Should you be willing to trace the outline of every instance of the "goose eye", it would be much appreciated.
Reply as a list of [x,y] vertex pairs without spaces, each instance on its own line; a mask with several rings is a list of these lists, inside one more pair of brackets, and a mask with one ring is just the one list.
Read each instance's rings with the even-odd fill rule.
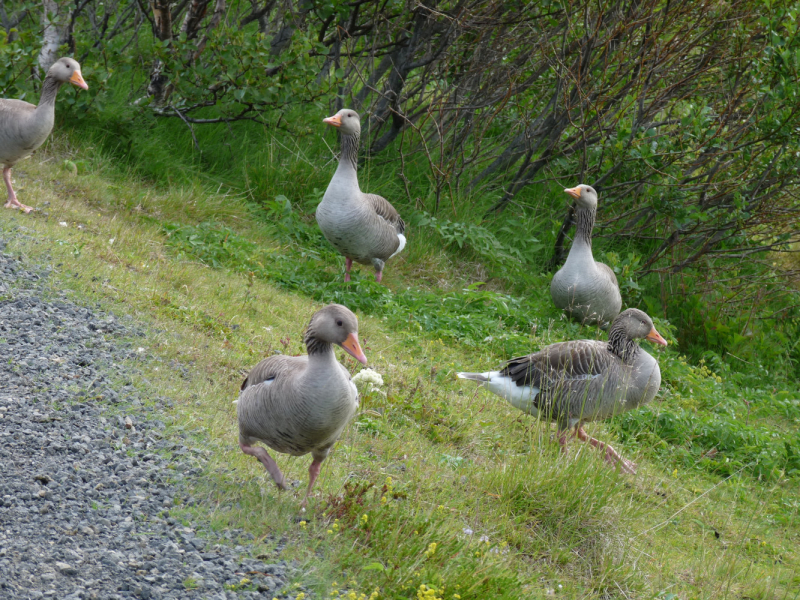
[[337,326],[343,326],[343,321],[341,320],[337,320],[336,322]]

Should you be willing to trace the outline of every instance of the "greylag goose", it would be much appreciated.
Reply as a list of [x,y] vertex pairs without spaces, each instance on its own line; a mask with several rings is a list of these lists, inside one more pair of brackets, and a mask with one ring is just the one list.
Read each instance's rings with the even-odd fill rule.
[[565,310],[570,317],[584,324],[596,324],[604,328],[620,313],[622,302],[619,287],[615,274],[607,265],[595,261],[592,252],[592,231],[594,226],[597,206],[597,194],[591,186],[582,184],[577,187],[563,190],[577,200],[576,219],[576,235],[564,266],[554,276],[551,283],[551,297],[558,308]]
[[609,330],[607,343],[593,340],[568,341],[550,345],[531,355],[512,359],[500,370],[482,373],[457,373],[459,378],[477,381],[491,392],[503,398],[513,406],[526,413],[556,422],[559,433],[559,442],[565,450],[569,430],[574,428],[576,437],[605,451],[605,460],[613,465],[619,463],[623,472],[636,473],[636,464],[624,459],[609,445],[590,437],[583,429],[583,423],[607,418],[635,408],[651,401],[659,390],[661,379],[659,365],[655,359],[638,345],[636,339],[644,339],[666,346],[667,342],[656,330],[649,316],[639,309],[627,309],[615,318]]
[[51,132],[54,124],[55,99],[59,88],[66,81],[88,91],[88,86],[82,77],[79,62],[67,57],[58,60],[50,67],[44,80],[39,104],[36,106],[22,100],[10,99],[0,99],[0,163],[4,165],[3,174],[8,193],[6,208],[18,208],[29,214],[32,208],[19,202],[13,189],[11,178],[11,169],[18,161],[27,157],[45,141]]
[[339,129],[341,136],[341,152],[337,169],[316,211],[316,218],[323,235],[346,259],[345,282],[350,281],[350,272],[353,261],[374,267],[376,280],[381,281],[385,262],[403,250],[406,243],[404,234],[405,224],[396,210],[387,200],[378,195],[363,193],[359,186],[357,174],[357,163],[361,127],[358,113],[349,109],[344,109],[322,121]]
[[337,361],[331,344],[336,344],[365,365],[367,360],[358,342],[358,320],[348,308],[338,304],[331,304],[314,314],[305,333],[308,355],[294,357],[277,355],[264,359],[253,368],[242,384],[239,397],[236,402],[240,434],[239,445],[243,452],[259,459],[280,489],[286,489],[285,479],[279,468],[265,448],[255,445],[259,440],[277,452],[298,456],[311,452],[313,460],[309,468],[309,484],[301,506],[305,504],[319,474],[321,464],[356,411],[358,404],[358,394],[347,369]]

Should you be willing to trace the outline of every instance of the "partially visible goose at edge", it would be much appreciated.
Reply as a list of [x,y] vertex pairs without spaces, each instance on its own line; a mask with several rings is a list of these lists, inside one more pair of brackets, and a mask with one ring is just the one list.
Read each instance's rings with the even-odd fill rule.
[[400,252],[406,244],[405,225],[395,208],[381,196],[363,193],[360,189],[357,174],[358,152],[361,128],[358,113],[349,109],[343,109],[331,117],[325,118],[323,122],[339,129],[342,147],[337,169],[316,211],[316,219],[325,237],[346,259],[345,282],[350,281],[350,272],[353,261],[374,267],[376,280],[380,283],[386,261]]
[[613,465],[619,463],[622,470],[632,474],[636,472],[636,465],[620,456],[611,446],[590,437],[583,429],[583,423],[608,418],[650,402],[655,397],[661,382],[660,369],[656,360],[638,345],[636,339],[644,339],[666,346],[667,342],[656,330],[649,316],[639,309],[628,309],[617,316],[610,328],[607,343],[593,340],[569,341],[550,345],[533,354],[510,360],[501,370],[482,373],[458,373],[459,378],[476,381],[520,410],[543,419],[557,422],[559,442],[565,450],[569,431],[574,428],[576,437],[605,451],[605,460]]
[[595,261],[592,252],[592,232],[595,222],[597,203],[597,194],[591,186],[581,184],[574,188],[563,190],[577,200],[577,206],[575,214],[576,224],[576,235],[564,266],[554,276],[551,283],[551,296],[556,306],[562,309],[572,318],[584,324],[596,324],[604,328],[619,314],[622,304],[620,292],[616,276],[607,265]]
[[79,63],[71,58],[58,59],[49,69],[43,83],[39,106],[20,100],[12,99],[0,99],[0,163],[4,164],[3,175],[9,197],[4,207],[21,209],[28,214],[33,208],[19,202],[13,189],[11,179],[11,169],[18,161],[27,157],[45,141],[53,129],[55,101],[58,90],[63,83],[69,82],[87,91],[88,87],[82,77]]
[[240,433],[239,446],[244,453],[258,458],[272,477],[279,489],[286,489],[285,479],[279,468],[265,448],[254,445],[260,441],[277,452],[298,456],[311,452],[313,460],[309,468],[309,485],[301,505],[305,505],[320,471],[320,466],[358,408],[358,394],[347,369],[337,361],[332,345],[336,344],[365,365],[367,360],[358,342],[358,320],[348,308],[338,304],[331,304],[314,314],[305,333],[308,355],[295,357],[279,355],[272,356],[257,364],[242,383],[240,396],[236,402]]

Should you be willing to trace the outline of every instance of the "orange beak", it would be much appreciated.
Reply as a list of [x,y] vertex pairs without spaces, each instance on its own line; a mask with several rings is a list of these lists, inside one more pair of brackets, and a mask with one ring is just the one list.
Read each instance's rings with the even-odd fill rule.
[[76,69],[68,80],[73,84],[85,90],[89,90],[88,86],[82,77],[80,70]]
[[341,345],[345,351],[366,366],[367,364],[367,359],[361,348],[355,333],[350,333],[345,341]]
[[565,192],[570,195],[574,198],[576,199],[580,197],[581,193],[581,191],[579,187],[574,187],[576,188],[570,188],[564,189],[564,193]]
[[341,118],[338,114],[333,116],[323,119],[323,123],[326,123],[335,127],[340,127],[342,123],[341,122]]
[[658,333],[654,327],[653,327],[649,333],[645,338],[645,339],[654,343],[666,346],[668,345],[667,341]]

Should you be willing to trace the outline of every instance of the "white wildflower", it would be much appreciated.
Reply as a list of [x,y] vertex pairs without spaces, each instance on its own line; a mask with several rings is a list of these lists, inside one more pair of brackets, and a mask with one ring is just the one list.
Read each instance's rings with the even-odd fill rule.
[[351,379],[352,381],[357,387],[361,393],[368,393],[377,392],[383,395],[386,393],[379,389],[385,385],[382,377],[378,372],[371,369],[363,369]]
[[67,222],[59,222],[59,226],[66,227],[68,226]]
[[465,528],[462,530],[464,534],[470,536],[474,533],[472,529],[468,528]]

